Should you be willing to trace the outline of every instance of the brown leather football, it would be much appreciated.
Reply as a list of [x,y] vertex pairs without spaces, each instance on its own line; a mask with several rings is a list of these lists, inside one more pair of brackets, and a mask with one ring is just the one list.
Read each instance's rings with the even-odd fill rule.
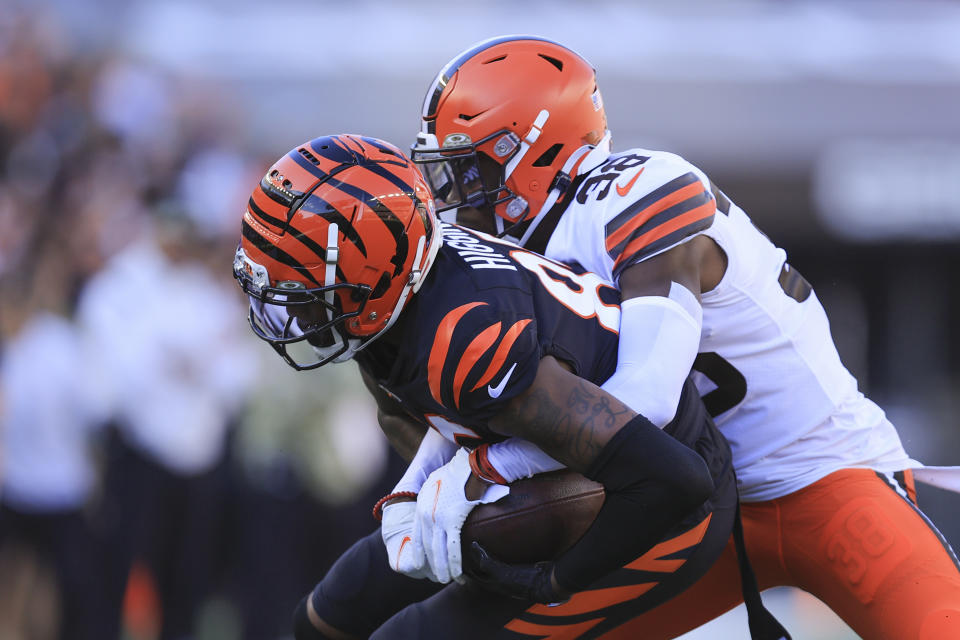
[[479,505],[470,512],[461,531],[461,545],[466,553],[471,542],[477,540],[493,556],[507,563],[529,563],[553,559],[572,546],[589,528],[603,504],[605,495],[602,485],[588,479],[573,471],[565,469],[519,480],[511,484],[511,494],[494,503]]

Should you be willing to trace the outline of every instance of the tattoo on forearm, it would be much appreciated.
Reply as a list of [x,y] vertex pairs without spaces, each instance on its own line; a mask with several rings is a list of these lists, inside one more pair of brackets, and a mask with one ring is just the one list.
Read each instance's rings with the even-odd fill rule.
[[585,469],[594,459],[612,435],[633,416],[633,411],[589,383],[580,380],[572,390],[568,389],[564,394],[541,388],[533,390],[524,396],[521,402],[512,402],[497,419],[497,423],[506,427],[505,431],[537,443],[549,454],[574,468]]

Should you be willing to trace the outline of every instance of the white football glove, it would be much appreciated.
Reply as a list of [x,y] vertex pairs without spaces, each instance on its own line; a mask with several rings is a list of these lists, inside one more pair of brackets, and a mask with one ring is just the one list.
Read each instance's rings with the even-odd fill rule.
[[490,484],[481,498],[474,501],[466,500],[464,486],[471,473],[468,451],[461,448],[450,461],[432,472],[419,492],[416,507],[416,517],[412,539],[420,540],[430,569],[436,581],[446,583],[453,579],[459,579],[462,574],[462,560],[460,531],[470,511],[478,504],[494,502],[509,494],[509,486]]
[[413,578],[428,578],[434,581],[438,581],[429,568],[419,536],[415,535],[414,530],[417,503],[412,500],[394,502],[382,508],[381,535],[387,550],[390,567],[395,571]]

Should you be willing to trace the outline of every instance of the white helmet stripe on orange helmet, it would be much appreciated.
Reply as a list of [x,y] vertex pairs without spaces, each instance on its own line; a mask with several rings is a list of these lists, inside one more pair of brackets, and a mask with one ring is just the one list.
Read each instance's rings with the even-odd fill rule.
[[[325,260],[326,264],[325,271],[325,279],[324,286],[329,287],[335,283],[336,275],[336,268],[339,254],[338,245],[338,236],[339,228],[337,223],[331,223],[328,229],[328,235]],[[334,302],[334,293],[332,289],[325,293],[325,300],[332,306]]]
[[548,110],[542,109],[539,113],[530,129],[521,142],[519,151],[512,157],[505,166],[504,173],[504,179],[509,178],[513,171],[517,166],[531,146],[536,142],[540,135],[544,126],[550,115]]

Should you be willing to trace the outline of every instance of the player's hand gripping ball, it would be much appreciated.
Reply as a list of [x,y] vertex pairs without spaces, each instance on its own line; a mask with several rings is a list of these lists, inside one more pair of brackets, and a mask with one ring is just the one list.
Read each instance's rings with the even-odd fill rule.
[[603,486],[573,471],[564,469],[519,480],[511,484],[509,495],[494,503],[479,505],[470,512],[461,530],[461,538],[465,557],[472,542],[477,541],[490,556],[509,564],[528,564],[555,558],[575,544],[587,530],[602,507],[605,497]]
[[468,515],[475,506],[497,501],[509,493],[509,487],[494,484],[487,487],[482,497],[477,500],[468,500],[465,495],[465,485],[471,474],[468,451],[460,448],[451,460],[430,474],[418,494],[413,537],[421,541],[428,565],[434,579],[442,583],[461,578],[462,571],[461,528]]

